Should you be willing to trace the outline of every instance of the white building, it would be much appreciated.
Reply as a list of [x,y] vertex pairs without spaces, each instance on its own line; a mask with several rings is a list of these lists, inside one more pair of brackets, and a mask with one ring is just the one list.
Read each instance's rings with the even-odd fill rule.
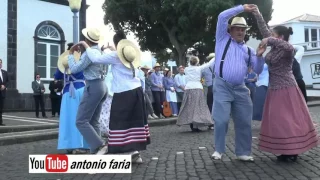
[[[320,91],[316,89],[320,89],[320,16],[318,16],[307,14],[305,14],[284,22],[278,25],[283,25],[288,27],[292,27],[294,33],[290,38],[290,42],[291,44],[304,46],[305,50],[305,53],[300,63],[301,69],[306,85],[308,89],[308,96],[320,96]],[[259,45],[260,41],[252,38],[246,43],[250,46],[255,48]]]
[[[32,92],[31,83],[34,79],[36,73],[41,74],[41,79],[46,85],[46,93],[49,94],[48,86],[49,82],[53,80],[53,75],[56,70],[57,64],[57,60],[60,54],[65,51],[67,43],[72,42],[73,38],[73,14],[71,11],[67,0],[0,0],[0,10],[1,14],[0,19],[0,36],[4,38],[0,42],[0,57],[3,61],[3,69],[7,70],[9,75],[9,81],[8,92],[5,104],[5,110],[28,110],[33,109],[34,103]],[[86,0],[82,0],[82,6],[79,14],[80,18],[79,22],[80,30],[86,26]],[[50,108],[50,102],[46,96],[46,108]]]

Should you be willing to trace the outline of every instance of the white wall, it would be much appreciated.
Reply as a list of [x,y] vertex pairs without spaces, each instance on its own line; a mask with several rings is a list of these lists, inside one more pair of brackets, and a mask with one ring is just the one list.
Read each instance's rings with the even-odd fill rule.
[[6,70],[7,70],[7,22],[8,24],[7,15],[8,15],[7,10],[8,5],[7,2],[9,1],[5,0],[1,0],[3,1],[0,1],[0,37],[2,37],[0,43],[0,59],[4,60],[3,61],[3,63],[2,68]]
[[[56,22],[62,29],[65,35],[66,42],[72,42],[73,36],[73,14],[68,6],[60,5],[41,1],[35,0],[18,0],[17,3],[17,88],[20,93],[32,93],[31,83],[34,79],[34,40],[33,36],[37,25],[44,21],[48,20]],[[47,92],[48,94],[48,85],[46,85]]]

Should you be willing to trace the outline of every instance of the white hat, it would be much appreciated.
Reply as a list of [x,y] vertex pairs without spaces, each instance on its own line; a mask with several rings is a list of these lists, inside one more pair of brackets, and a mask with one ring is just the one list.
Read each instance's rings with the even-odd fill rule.
[[246,28],[250,28],[250,26],[248,26],[246,21],[245,18],[241,17],[234,17],[231,23],[230,27],[239,27]]
[[162,66],[158,63],[157,62],[153,68],[160,67]]
[[150,70],[151,68],[146,65],[145,65],[139,69],[143,69]]
[[[65,72],[66,68],[68,68],[66,72],[66,74],[71,74],[71,72],[69,68],[68,63],[69,50],[65,51],[61,56],[60,54],[57,64],[58,69],[63,73]],[[81,56],[81,54],[75,51],[73,55],[74,55],[74,57],[75,61],[79,61]]]
[[88,40],[94,43],[99,43],[100,37],[100,31],[98,29],[94,28],[86,28],[82,30],[83,37],[84,36],[85,36],[87,40]]
[[141,60],[141,53],[138,47],[132,42],[126,39],[120,40],[117,46],[117,53],[120,60],[127,68],[131,68],[131,63],[134,68],[138,68],[140,66]]

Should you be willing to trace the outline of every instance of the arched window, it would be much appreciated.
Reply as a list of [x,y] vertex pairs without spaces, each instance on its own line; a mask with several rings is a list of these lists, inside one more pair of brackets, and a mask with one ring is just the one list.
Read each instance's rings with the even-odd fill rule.
[[35,31],[35,72],[40,74],[42,80],[49,80],[49,81],[53,79],[53,75],[56,70],[57,66],[57,62],[60,55],[64,50],[65,41],[63,32],[61,28],[55,23],[51,21],[47,21],[40,23],[37,27]]

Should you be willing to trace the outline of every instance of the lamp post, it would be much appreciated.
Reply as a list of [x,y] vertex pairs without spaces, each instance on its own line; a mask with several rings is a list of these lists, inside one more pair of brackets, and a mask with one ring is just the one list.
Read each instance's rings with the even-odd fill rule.
[[78,20],[78,13],[81,7],[81,4],[82,0],[67,0],[69,1],[69,5],[71,10],[74,14],[73,19],[73,43],[75,44],[79,42],[79,32],[78,34],[79,29]]

